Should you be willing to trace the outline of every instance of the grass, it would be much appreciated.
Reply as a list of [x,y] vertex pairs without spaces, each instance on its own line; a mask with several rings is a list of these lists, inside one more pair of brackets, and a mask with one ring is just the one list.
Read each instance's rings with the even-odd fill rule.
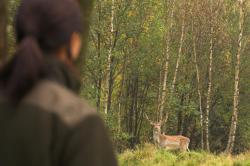
[[135,150],[128,150],[123,153],[119,155],[119,162],[120,166],[250,166],[250,152],[236,156],[215,155],[204,152],[197,152],[193,151],[189,152],[172,152],[161,149],[156,148],[154,145],[150,144],[146,144],[143,146],[139,147]]

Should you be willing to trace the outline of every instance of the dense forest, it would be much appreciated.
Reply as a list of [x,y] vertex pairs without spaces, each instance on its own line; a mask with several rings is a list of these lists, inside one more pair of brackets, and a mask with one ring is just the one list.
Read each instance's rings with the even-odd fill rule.
[[[190,138],[190,150],[202,150],[218,153],[222,152],[231,153],[241,153],[250,149],[250,48],[250,2],[246,0],[139,0],[95,0],[89,37],[89,44],[86,58],[81,67],[82,75],[82,81],[81,96],[87,98],[103,117],[110,131],[118,152],[122,152],[126,149],[135,147],[146,142],[152,142],[152,127],[146,119],[146,115],[154,121],[163,120],[167,114],[169,119],[162,125],[162,131],[168,135],[182,135]],[[13,21],[15,10],[18,4],[18,0],[0,0],[0,52],[1,62],[6,61],[15,50],[15,38],[13,30]],[[6,46],[8,42],[8,54],[3,51]]]
[[224,0],[217,1],[209,0],[168,0],[164,1],[144,0],[127,1],[123,0],[111,0],[109,1],[96,1],[90,35],[89,53],[86,62],[83,80],[82,95],[88,98],[106,118],[116,144],[119,149],[130,147],[132,148],[136,145],[150,140],[152,136],[152,128],[144,116],[145,112],[151,119],[158,120],[163,118],[165,114],[169,115],[168,121],[163,126],[164,132],[170,135],[180,134],[189,137],[191,141],[191,149],[203,149],[214,152],[230,151],[241,152],[249,149],[250,143],[249,105],[250,93],[250,69],[249,64],[250,58],[248,54],[250,50],[250,10],[248,1]]

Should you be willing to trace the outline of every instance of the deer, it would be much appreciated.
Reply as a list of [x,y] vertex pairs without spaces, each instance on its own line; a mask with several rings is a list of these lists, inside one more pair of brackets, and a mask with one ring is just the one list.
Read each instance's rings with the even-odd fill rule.
[[158,122],[154,122],[150,120],[146,114],[145,115],[146,118],[153,127],[153,140],[155,144],[161,148],[163,148],[167,150],[173,150],[188,151],[189,153],[189,147],[190,139],[181,135],[165,135],[165,133],[162,134],[161,131],[161,126],[166,122],[168,118],[168,114],[166,114],[166,116],[165,120],[161,120]]

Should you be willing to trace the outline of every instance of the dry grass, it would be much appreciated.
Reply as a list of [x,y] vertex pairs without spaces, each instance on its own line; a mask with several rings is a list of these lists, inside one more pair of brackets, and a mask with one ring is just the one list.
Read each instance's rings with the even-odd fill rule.
[[135,150],[128,150],[123,153],[119,156],[119,162],[121,166],[250,166],[250,152],[236,156],[215,155],[204,152],[193,152],[195,151],[179,153],[180,152],[171,152],[161,149],[157,149],[154,145],[148,144],[143,145],[145,146],[139,147]]

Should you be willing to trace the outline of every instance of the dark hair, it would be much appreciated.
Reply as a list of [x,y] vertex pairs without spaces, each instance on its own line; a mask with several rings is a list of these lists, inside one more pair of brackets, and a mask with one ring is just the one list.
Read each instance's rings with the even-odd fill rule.
[[84,25],[83,18],[81,14],[80,5],[74,0],[22,0],[16,15],[15,26],[18,48],[14,56],[13,60],[0,71],[0,88],[3,93],[12,100],[18,101],[45,75],[44,55],[48,55],[52,56],[54,52],[63,46],[69,46],[71,35],[75,32],[81,33],[85,26],[87,31],[88,25]]

